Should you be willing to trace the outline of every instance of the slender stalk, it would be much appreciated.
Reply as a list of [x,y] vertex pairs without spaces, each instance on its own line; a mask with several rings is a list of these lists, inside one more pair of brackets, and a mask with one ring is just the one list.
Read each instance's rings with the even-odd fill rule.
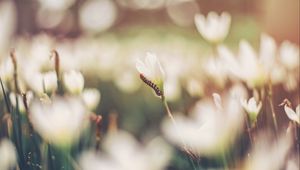
[[48,159],[48,144],[44,142],[41,146],[42,154],[43,152],[42,157],[42,166],[44,170],[48,170],[49,169],[48,166],[48,162],[49,164]]
[[226,152],[224,148],[222,148],[222,160],[224,167],[225,170],[228,170],[229,169],[228,166],[226,154]]
[[293,123],[294,131],[295,140],[296,144],[297,152],[297,164],[300,165],[300,155],[299,152],[300,154],[300,150],[299,137],[298,139],[299,135],[298,137],[299,133],[299,130],[297,126],[297,123],[295,122],[291,122]]
[[14,80],[15,90],[16,94],[20,94],[20,92],[18,84],[18,80],[17,67],[17,60],[15,55],[15,51],[13,51],[15,50],[11,51],[10,56],[12,60],[13,64],[14,71],[13,74]]
[[57,51],[56,50],[52,50],[50,58],[54,57],[52,58],[54,58],[55,70],[57,78],[57,91],[55,91],[59,94],[63,94],[63,88],[61,83],[60,68],[60,57]]
[[69,153],[67,156],[68,161],[71,163],[71,164],[74,170],[81,170],[80,166],[78,164],[72,157]]
[[174,125],[177,126],[177,124],[173,116],[167,103],[165,99],[163,99],[163,102],[164,106],[166,109],[168,115]]
[[273,90],[271,81],[269,81],[269,82],[268,86],[269,84],[268,93],[268,98],[272,114],[272,117],[275,129],[276,134],[276,136],[278,131],[278,127],[275,111],[273,101],[272,99],[273,95]]
[[218,45],[220,44],[216,43],[213,43],[211,44],[212,48],[212,52],[214,59],[217,59],[218,57]]
[[11,113],[10,102],[7,95],[6,91],[5,91],[3,83],[1,78],[0,76],[0,80],[2,92],[5,100],[6,106],[8,112]]
[[246,117],[246,121],[245,119],[246,123],[247,131],[250,143],[251,147],[253,144],[253,140],[251,132],[251,128],[249,124],[249,119],[247,115]]
[[[162,95],[162,99],[164,106],[166,109],[167,113],[173,124],[176,129],[177,132],[178,130],[177,124],[174,118],[173,114],[172,114],[167,102],[165,99],[164,95]],[[182,142],[184,152],[186,152],[189,156],[190,162],[191,162],[194,169],[196,170],[195,163],[194,165],[193,158],[196,158],[196,156],[188,150],[188,149],[183,139],[180,134],[181,133],[177,133],[180,135],[181,144]]]

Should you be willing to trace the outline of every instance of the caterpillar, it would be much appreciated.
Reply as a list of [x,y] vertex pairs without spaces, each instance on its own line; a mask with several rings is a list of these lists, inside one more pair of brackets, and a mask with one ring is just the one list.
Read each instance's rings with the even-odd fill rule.
[[163,96],[163,92],[161,91],[157,85],[150,80],[149,80],[142,74],[140,74],[140,79],[146,84],[152,88],[155,92],[157,96]]

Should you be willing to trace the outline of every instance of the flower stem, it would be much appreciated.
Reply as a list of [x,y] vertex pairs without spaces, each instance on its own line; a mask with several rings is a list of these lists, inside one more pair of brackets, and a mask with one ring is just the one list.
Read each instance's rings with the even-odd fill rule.
[[272,114],[272,117],[275,129],[276,135],[278,131],[278,126],[275,112],[274,105],[272,100],[273,90],[271,81],[269,81],[269,82],[268,86],[269,84],[268,93],[268,98]]
[[228,170],[229,169],[228,166],[226,152],[224,148],[222,148],[222,159],[223,165],[225,170]]
[[177,124],[170,110],[166,100],[164,98],[163,101],[164,106],[166,109],[168,115],[174,125],[177,126]]
[[[194,154],[190,152],[185,143],[183,139],[180,134],[181,133],[177,133],[181,136],[179,136],[182,144],[183,145],[183,149],[186,154],[188,154],[190,160],[194,169],[196,170],[195,163],[194,165],[193,158],[197,158]],[[176,129],[177,132],[178,130],[177,124],[174,118],[173,114],[172,114],[167,102],[165,99],[164,95],[162,95],[162,99],[164,106],[166,109],[167,113],[173,124]]]
[[296,144],[297,154],[297,164],[300,165],[300,153],[299,155],[300,149],[299,138],[298,134],[299,136],[299,128],[297,127],[297,123],[295,122],[291,122],[293,123],[294,131],[294,135]]
[[245,122],[246,120],[247,131],[249,138],[250,144],[252,147],[253,143],[253,140],[251,132],[251,125],[249,125],[249,119],[247,115],[246,114],[246,118]]

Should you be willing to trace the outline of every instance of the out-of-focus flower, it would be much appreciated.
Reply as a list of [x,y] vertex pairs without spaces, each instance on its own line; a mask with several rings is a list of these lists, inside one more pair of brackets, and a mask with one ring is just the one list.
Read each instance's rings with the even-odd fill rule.
[[269,36],[265,34],[262,34],[261,39],[261,44],[260,55],[257,55],[254,50],[248,42],[244,40],[241,41],[239,45],[239,51],[237,59],[225,46],[219,46],[218,51],[220,56],[224,61],[225,65],[232,75],[246,82],[248,86],[252,88],[255,87],[260,87],[266,83],[269,79],[270,71],[274,65],[275,53],[276,45],[273,39]]
[[297,161],[300,161],[296,158],[289,158],[291,159],[287,160],[286,170],[299,170],[300,168],[299,162]]
[[136,63],[136,67],[140,74],[141,79],[148,85],[153,89],[158,96],[162,96],[164,91],[163,88],[164,76],[165,74],[162,68],[160,63],[155,54],[149,53],[148,52],[145,58],[145,61],[143,62],[139,59],[137,59]]
[[17,165],[17,155],[16,150],[14,145],[10,140],[6,139],[2,139],[0,142],[0,156],[1,154],[0,161],[0,169],[3,170],[9,170],[13,168]]
[[230,97],[231,96],[235,99],[239,101],[243,99],[248,98],[248,93],[246,87],[244,85],[237,83],[238,84],[234,84],[231,88],[229,92],[230,93]]
[[166,6],[167,12],[172,21],[176,24],[180,26],[189,26],[193,25],[194,20],[193,19],[194,15],[200,11],[198,6],[195,0],[183,0],[185,1],[179,0],[168,0],[166,4]]
[[[9,98],[12,105],[12,106],[17,107],[16,99],[17,101],[18,99],[18,108],[21,113],[25,113],[26,109],[24,103],[23,97],[22,96],[18,94],[16,96],[16,94],[12,92],[12,93],[9,94]],[[26,103],[28,107],[33,98],[34,97],[32,92],[31,91],[27,91],[25,95],[26,95]]]
[[82,130],[82,128],[85,123],[85,117],[86,111],[83,103],[80,98],[68,98],[54,97],[51,102],[43,102],[36,100],[32,101],[30,108],[30,120],[35,130],[47,141],[61,147],[70,147],[72,143],[78,139]]
[[170,101],[175,101],[179,99],[181,95],[181,87],[179,81],[173,78],[170,78],[166,79],[166,80],[164,84],[164,94],[167,100]]
[[43,87],[46,92],[52,92],[56,90],[57,88],[57,76],[55,71],[50,71],[43,74]]
[[121,6],[129,8],[136,10],[146,9],[147,10],[159,9],[165,6],[166,0],[145,0],[141,1],[133,0],[117,0],[117,1]]
[[241,104],[246,111],[249,115],[250,120],[252,123],[256,122],[257,116],[258,115],[260,111],[262,106],[262,102],[257,102],[254,97],[251,97],[248,101],[248,103],[246,99],[242,100],[241,99]]
[[53,71],[49,71],[44,73],[40,73],[38,70],[32,69],[26,69],[22,74],[24,79],[28,86],[33,91],[37,94],[40,95],[44,93],[50,93],[54,92],[57,88],[57,77],[55,72]]
[[169,139],[178,146],[182,147],[183,142],[189,150],[194,153],[208,156],[218,154],[225,150],[233,142],[238,133],[242,130],[243,118],[242,109],[239,105],[238,100],[230,96],[224,97],[224,103],[221,98],[218,94],[214,94],[214,102],[210,101],[212,100],[205,99],[198,102],[192,112],[191,118],[187,118],[177,114],[173,117],[176,121],[176,128],[168,118],[163,123],[162,128],[165,135]]
[[186,89],[190,96],[195,97],[201,97],[204,93],[204,89],[203,84],[199,81],[195,79],[191,78],[193,79],[189,79],[187,82]]
[[287,105],[285,104],[284,108],[285,112],[290,120],[295,122],[299,124],[300,124],[300,104],[297,106],[295,111]]
[[[95,32],[95,33],[104,31],[111,27],[115,21],[117,16],[117,9],[113,1],[107,0],[93,0],[91,1],[86,1],[82,6],[80,9],[79,17],[80,25],[83,30],[91,32]],[[105,15],[105,17],[102,16]]]
[[227,79],[227,70],[222,61],[218,58],[209,57],[204,63],[203,66],[204,70],[209,78],[219,87],[224,87]]
[[284,65],[287,69],[292,70],[297,67],[299,67],[299,47],[297,45],[293,44],[288,41],[284,41],[281,45],[279,49],[279,55],[281,63],[284,64]]
[[246,161],[244,165],[244,170],[249,170],[268,169],[277,170],[282,169],[283,166],[285,162],[288,152],[291,147],[292,143],[291,136],[290,134],[285,135],[285,134],[279,136],[278,141],[274,142],[274,139],[271,139],[270,134],[269,134],[264,133],[259,135],[251,152],[250,151],[250,155]]
[[0,74],[2,81],[6,82],[12,79],[13,77],[14,67],[12,61],[10,57],[6,58],[1,64],[0,69]]
[[139,79],[136,75],[136,71],[131,69],[127,69],[129,70],[125,70],[117,71],[114,78],[114,82],[119,89],[123,92],[127,93],[131,93],[135,91],[140,87],[141,83]]
[[65,10],[69,8],[75,1],[76,0],[38,0],[42,7],[45,8],[52,10]]
[[274,66],[274,67],[271,71],[270,76],[271,82],[274,84],[279,84],[285,82],[287,78],[287,72],[283,65],[282,65],[278,63],[277,62]]
[[71,22],[72,24],[73,20],[74,19],[69,19],[69,21],[64,20],[68,15],[70,11],[66,10],[67,11],[61,10],[53,10],[45,8],[39,8],[36,15],[36,21],[40,28],[52,29],[58,26],[63,23],[65,27],[64,29],[68,28]]
[[80,71],[70,70],[72,71],[66,72],[63,75],[63,81],[66,88],[71,94],[80,94],[82,91],[84,87],[84,78]]
[[81,95],[82,95],[83,100],[89,110],[93,110],[96,109],[96,108],[99,103],[101,95],[100,94],[99,90],[94,88],[90,88],[88,89],[84,89]]
[[115,133],[109,134],[104,140],[103,146],[105,151],[106,151],[107,155],[103,154],[98,154],[92,151],[86,152],[81,155],[80,160],[80,164],[83,170],[120,170],[118,169],[127,170],[160,170],[164,169],[171,157],[171,149],[163,140],[159,138],[155,138],[149,142],[146,146],[143,146],[136,141],[131,135],[126,132],[119,131]]
[[10,48],[10,44],[9,44],[12,38],[12,36],[15,30],[16,20],[16,10],[13,1],[2,1],[0,4],[0,22],[1,20],[0,29],[0,54],[2,55],[10,49],[7,48]]
[[231,16],[227,12],[223,12],[219,17],[218,14],[214,12],[209,12],[206,18],[205,17],[204,15],[200,14],[196,14],[194,20],[195,18],[195,23],[199,33],[208,41],[212,43],[219,43],[223,41],[227,35],[229,31],[231,20]]

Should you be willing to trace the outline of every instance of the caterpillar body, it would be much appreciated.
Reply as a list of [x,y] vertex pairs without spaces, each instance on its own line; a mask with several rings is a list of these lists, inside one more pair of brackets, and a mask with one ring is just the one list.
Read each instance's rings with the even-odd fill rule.
[[146,78],[143,74],[140,74],[140,78],[142,81],[153,89],[157,96],[163,96],[163,92],[161,91],[157,85],[150,80]]

